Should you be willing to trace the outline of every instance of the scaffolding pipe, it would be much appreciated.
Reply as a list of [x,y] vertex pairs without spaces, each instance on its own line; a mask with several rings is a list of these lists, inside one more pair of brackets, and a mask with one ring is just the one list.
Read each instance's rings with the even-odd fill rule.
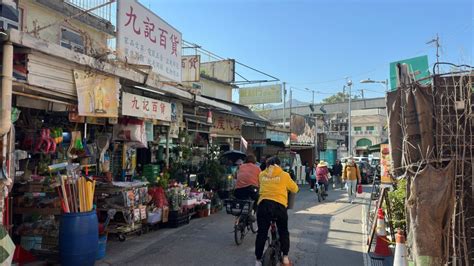
[[3,44],[2,74],[2,78],[0,106],[0,135],[2,137],[10,131],[12,122],[11,120],[12,100],[12,95],[13,61],[13,44],[9,41],[5,41]]

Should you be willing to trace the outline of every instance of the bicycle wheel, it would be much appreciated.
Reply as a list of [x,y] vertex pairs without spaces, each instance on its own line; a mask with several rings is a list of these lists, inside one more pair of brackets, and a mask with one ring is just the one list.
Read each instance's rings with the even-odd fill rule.
[[326,198],[325,194],[325,190],[324,185],[321,185],[320,189],[320,193],[323,200],[327,199]]
[[268,247],[265,251],[262,258],[262,266],[276,266],[277,264],[277,262],[275,256],[275,251],[273,247]]
[[[254,234],[257,233],[258,229],[258,226],[257,221],[255,221],[250,224],[250,229]],[[254,211],[252,211],[253,216],[256,217],[256,212]]]
[[256,234],[258,231],[258,227],[257,222],[252,222],[250,225],[250,229],[252,232],[252,233]]
[[319,187],[318,189],[317,187],[316,192],[318,200],[318,202],[321,202],[322,201],[322,197],[320,191]]
[[238,245],[242,244],[243,240],[245,236],[245,226],[241,226],[240,224],[234,226],[234,239],[236,244]]

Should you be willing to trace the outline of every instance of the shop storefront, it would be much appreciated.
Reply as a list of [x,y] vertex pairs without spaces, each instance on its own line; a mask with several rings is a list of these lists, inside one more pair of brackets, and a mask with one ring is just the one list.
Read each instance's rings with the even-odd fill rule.
[[[193,177],[183,172],[164,171],[170,164],[184,159],[183,152],[179,147],[182,132],[186,132],[186,122],[183,113],[183,103],[225,110],[231,110],[227,106],[208,99],[193,96],[172,86],[153,81],[153,75],[149,80],[154,86],[136,87],[141,76],[132,70],[128,71],[106,63],[97,63],[93,59],[50,43],[37,46],[43,51],[33,50],[39,41],[29,36],[14,31],[10,36],[15,43],[15,49],[11,43],[5,44],[3,56],[7,56],[9,51],[24,51],[23,45],[34,45],[22,61],[14,61],[22,75],[14,75],[11,86],[13,96],[11,101],[13,126],[9,134],[5,135],[3,145],[7,148],[3,157],[11,164],[2,180],[2,223],[16,247],[23,254],[34,254],[38,260],[66,263],[76,258],[68,248],[73,241],[80,239],[85,242],[75,243],[83,248],[75,251],[93,262],[99,249],[103,249],[107,238],[125,240],[129,234],[141,233],[150,228],[150,224],[165,223],[171,226],[180,226],[192,217],[206,216],[221,204],[213,194],[189,187]],[[76,224],[89,229],[89,235],[84,238],[74,237],[81,233]],[[5,77],[12,76],[13,65],[3,65]],[[56,49],[56,54],[52,55],[52,49]]]

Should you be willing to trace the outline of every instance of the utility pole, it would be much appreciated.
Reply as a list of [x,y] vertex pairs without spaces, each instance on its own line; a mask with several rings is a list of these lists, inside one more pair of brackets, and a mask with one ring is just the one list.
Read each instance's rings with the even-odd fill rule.
[[291,154],[291,128],[292,120],[291,122],[292,108],[292,90],[290,86],[290,97],[289,95],[290,101],[290,106],[289,123],[290,136],[289,141],[289,150]]
[[283,82],[283,127],[286,128],[286,117],[285,113],[286,109],[286,82]]
[[312,90],[312,103],[314,107],[315,101],[314,103],[315,92],[316,91]]
[[359,90],[361,91],[361,96],[363,100],[364,98],[364,89]]

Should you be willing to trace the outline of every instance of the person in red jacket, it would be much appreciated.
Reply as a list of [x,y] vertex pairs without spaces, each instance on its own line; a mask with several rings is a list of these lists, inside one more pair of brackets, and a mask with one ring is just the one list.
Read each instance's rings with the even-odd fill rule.
[[323,160],[317,165],[316,172],[316,178],[319,185],[324,185],[325,189],[326,193],[327,192],[329,188],[328,183],[329,185],[329,175],[328,164],[324,161]]
[[256,164],[256,159],[254,155],[248,155],[244,164],[241,164],[237,172],[237,177],[235,190],[233,195],[238,199],[244,200],[251,199],[255,201],[258,199],[259,175],[261,171],[259,167]]

